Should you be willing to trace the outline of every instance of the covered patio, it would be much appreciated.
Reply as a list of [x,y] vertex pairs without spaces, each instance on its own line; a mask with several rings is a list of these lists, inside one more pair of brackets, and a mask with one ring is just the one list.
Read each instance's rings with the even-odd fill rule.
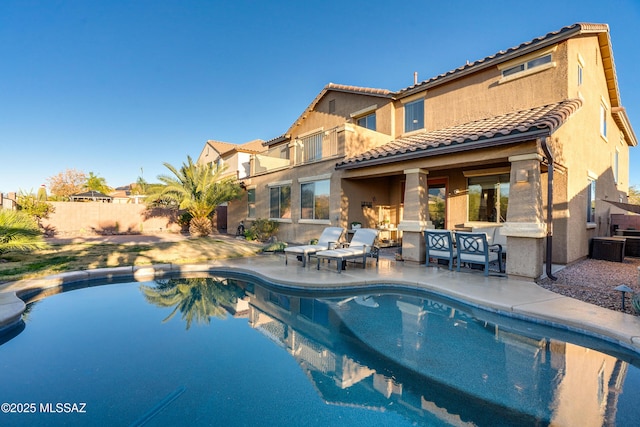
[[427,229],[482,230],[493,236],[498,226],[508,248],[507,274],[530,279],[542,276],[549,215],[545,208],[549,194],[545,185],[554,160],[546,141],[582,103],[578,100],[570,100],[546,106],[467,123],[440,130],[416,133],[338,163],[336,169],[345,171],[342,177],[343,204],[343,224],[358,220],[371,227],[379,226],[380,209],[389,213],[389,223],[395,224],[402,235],[402,256],[405,261],[424,263],[426,255],[423,231]]

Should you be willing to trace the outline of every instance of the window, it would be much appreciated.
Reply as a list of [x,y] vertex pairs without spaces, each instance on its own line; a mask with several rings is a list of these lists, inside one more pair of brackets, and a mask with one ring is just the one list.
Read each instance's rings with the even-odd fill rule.
[[542,66],[542,65],[551,63],[552,57],[551,53],[546,55],[532,59],[526,62],[502,70],[502,76],[505,77],[521,72]]
[[603,103],[601,103],[600,108],[600,133],[602,137],[607,138],[607,114],[608,110],[606,105]]
[[364,127],[371,130],[376,130],[376,114],[374,113],[357,119],[356,124],[359,126]]
[[269,302],[270,302],[288,311],[290,310],[290,299],[288,296],[273,292],[269,291]]
[[617,185],[619,182],[619,151],[620,150],[616,149],[613,156],[613,163],[612,167],[613,171],[614,181]]
[[318,324],[323,325],[329,325],[329,312],[328,305],[315,299],[304,298],[300,298],[300,314],[304,317]]
[[494,175],[469,178],[468,185],[468,213],[469,221],[505,222],[506,220],[509,196],[510,180],[509,174]]
[[583,66],[580,64],[578,64],[578,86],[581,86],[583,81]]
[[307,219],[328,220],[329,217],[330,180],[322,180],[320,181],[310,182],[301,184],[301,219]]
[[590,178],[588,179],[587,196],[587,223],[595,223],[595,211],[596,189],[596,180]]
[[281,186],[276,186],[270,187],[270,218],[291,218],[291,185],[283,185]]
[[424,128],[424,98],[419,100],[407,103],[404,107],[405,115],[405,132],[408,132]]
[[329,100],[329,113],[331,114],[335,113],[335,99],[331,99],[333,100]]
[[254,218],[256,217],[255,206],[255,188],[251,189],[247,189],[247,217],[250,218]]

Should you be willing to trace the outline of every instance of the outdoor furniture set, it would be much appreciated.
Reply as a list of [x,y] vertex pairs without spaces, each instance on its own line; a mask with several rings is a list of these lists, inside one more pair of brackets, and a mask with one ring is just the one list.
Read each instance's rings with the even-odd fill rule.
[[338,242],[345,230],[339,227],[326,227],[316,244],[304,245],[285,248],[285,264],[288,263],[288,255],[296,255],[302,262],[304,268],[313,256],[317,258],[317,269],[320,270],[320,262],[325,260],[329,262],[336,261],[338,274],[344,269],[348,260],[362,260],[363,268],[366,268],[366,261],[368,257],[376,258],[376,265],[379,259],[379,254],[377,246],[375,244],[379,231],[375,229],[365,228],[356,229],[353,237],[350,242],[342,243]]
[[452,270],[454,262],[457,258],[457,266],[456,271],[460,273],[462,264],[479,265],[483,266],[485,276],[489,275],[489,265],[494,262],[498,263],[499,272],[503,274],[503,249],[501,244],[497,243],[490,244],[486,232],[467,232],[444,230],[434,230],[430,229],[424,231],[426,250],[426,264],[429,265],[430,259],[442,260],[446,260],[448,264],[449,270]]
[[[503,263],[503,246],[498,243],[491,243],[486,232],[466,232],[430,229],[424,231],[424,235],[426,247],[426,266],[430,264],[430,259],[447,260],[449,271],[453,269],[454,261],[458,260],[456,270],[460,273],[462,264],[479,265],[483,267],[485,276],[489,275],[489,265],[497,261],[500,274],[504,272]],[[285,265],[288,264],[288,256],[293,255],[300,259],[304,268],[313,256],[317,259],[316,267],[319,271],[321,261],[335,261],[339,274],[346,266],[346,260],[362,260],[363,269],[369,256],[375,258],[377,265],[379,260],[379,252],[375,243],[380,230],[367,228],[357,228],[350,242],[338,243],[345,231],[342,227],[326,227],[316,244],[294,246],[285,248]]]

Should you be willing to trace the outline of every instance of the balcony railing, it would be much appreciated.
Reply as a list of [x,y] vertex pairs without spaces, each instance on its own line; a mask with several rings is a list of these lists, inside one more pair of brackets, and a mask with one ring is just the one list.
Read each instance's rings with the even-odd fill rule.
[[338,131],[344,128],[340,127],[325,131],[323,131],[295,140],[295,164],[303,164],[317,161],[334,156],[338,154]]
[[[285,168],[291,166],[301,165],[318,161],[338,155],[338,136],[339,132],[345,130],[344,126],[340,126],[327,131],[322,131],[317,133],[293,140],[289,144],[276,146],[271,148],[265,152],[253,155],[251,161],[252,165],[251,170],[251,175],[257,175]],[[289,155],[290,151],[293,156],[293,161],[290,160]],[[292,146],[293,150],[289,151]]]

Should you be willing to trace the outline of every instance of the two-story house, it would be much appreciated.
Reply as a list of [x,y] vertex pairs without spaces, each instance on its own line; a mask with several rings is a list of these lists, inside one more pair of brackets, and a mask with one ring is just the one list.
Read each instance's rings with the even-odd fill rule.
[[508,245],[507,274],[533,278],[541,276],[543,263],[569,263],[587,255],[589,238],[608,234],[608,200],[626,201],[628,189],[629,148],[638,144],[620,99],[607,24],[575,24],[397,91],[328,84],[283,136],[264,143],[265,151],[253,157],[245,198],[229,205],[229,216],[235,219],[271,218],[280,222],[280,240],[302,242],[317,236],[325,225],[347,226],[355,220],[366,226],[400,230],[404,260],[425,262],[423,229],[498,226]]

